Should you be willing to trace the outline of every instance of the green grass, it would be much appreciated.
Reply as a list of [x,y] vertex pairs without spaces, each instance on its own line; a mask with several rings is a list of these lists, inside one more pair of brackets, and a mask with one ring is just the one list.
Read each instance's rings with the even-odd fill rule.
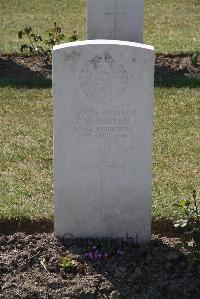
[[[0,120],[1,124],[0,137],[0,203],[0,219],[52,219],[53,215],[52,142],[52,97],[50,88],[51,82],[34,76],[33,80],[26,81],[16,78],[0,80]],[[155,99],[153,173],[154,178],[153,193],[153,214],[155,218],[174,218],[173,202],[183,196],[189,196],[193,188],[199,189],[200,157],[199,143],[200,121],[199,122],[200,108],[199,97],[200,93],[199,80],[189,79],[157,80],[156,79]],[[36,0],[32,1],[18,0],[0,0],[0,21],[1,27],[0,46],[5,53],[18,52],[22,41],[18,40],[17,32],[27,26],[33,26],[37,33],[43,33],[56,20],[66,34],[66,39],[76,30],[81,40],[86,37],[86,0]],[[178,52],[194,52],[199,50],[200,27],[199,23],[200,1],[196,0],[157,0],[146,0],[145,9],[145,43],[154,45],[157,52],[169,53]]]
[[17,33],[22,29],[27,26],[32,26],[37,33],[41,34],[53,25],[54,21],[56,21],[66,35],[66,38],[72,35],[73,31],[76,30],[80,38],[84,38],[85,34],[86,14],[85,0],[36,0],[32,1],[22,0],[0,0],[0,10],[1,12],[0,17],[1,31],[0,44],[3,48],[5,52],[19,52],[20,46],[23,42],[18,39]]
[[49,89],[28,89],[30,90],[5,87],[0,89],[0,103],[1,111],[0,116],[1,120],[0,141],[0,150],[1,154],[0,161],[0,167],[1,171],[0,180],[0,218],[15,219],[27,219],[48,218],[52,216],[52,115],[51,92]]
[[165,53],[182,52],[194,52],[200,50],[200,42],[199,38],[200,34],[200,0],[146,0],[145,13],[145,43],[154,45],[157,52]]
[[[0,167],[2,172],[0,178],[0,198],[1,202],[0,219],[37,219],[46,218],[51,219],[53,214],[52,173],[52,97],[50,89],[20,89],[8,87],[0,88],[1,126],[0,134],[1,146]],[[200,160],[199,140],[200,124],[199,118],[200,112],[200,104],[199,100],[200,88],[179,88],[157,87],[155,91],[154,143],[154,155],[153,170],[154,181],[153,194],[153,214],[155,218],[173,217],[173,201],[182,197],[190,195],[193,188],[199,189]]]
[[[80,39],[85,39],[86,35],[86,0],[36,0],[32,1],[20,0],[0,0],[0,21],[1,27],[0,46],[4,52],[15,52],[19,51],[21,43],[17,36],[17,32],[27,26],[34,26],[36,33],[42,33],[53,24],[56,20],[62,28],[64,33],[66,33],[66,40],[76,29]],[[199,40],[200,32],[199,16],[200,12],[200,0],[146,0],[145,9],[145,43],[154,45],[157,52],[194,52],[200,49],[200,44]]]
[[153,192],[153,213],[156,219],[166,217],[172,218],[174,214],[173,204],[176,200],[186,196],[191,196],[193,189],[199,190],[200,156],[199,138],[200,132],[200,103],[199,98],[200,92],[200,88],[193,89],[187,88],[179,89],[175,88],[156,88],[155,93],[154,137],[153,164],[153,175],[154,179]]

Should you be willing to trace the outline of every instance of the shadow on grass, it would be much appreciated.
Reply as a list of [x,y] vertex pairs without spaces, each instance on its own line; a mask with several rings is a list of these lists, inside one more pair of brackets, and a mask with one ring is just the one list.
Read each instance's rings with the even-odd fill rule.
[[17,232],[23,232],[27,234],[38,233],[50,233],[54,231],[53,221],[49,219],[40,219],[36,220],[24,219],[14,220],[16,219],[4,219],[0,220],[0,233],[5,234],[13,234]]
[[41,78],[35,77],[34,79],[30,79],[32,80],[26,79],[22,80],[13,78],[7,79],[0,79],[0,87],[9,87],[7,86],[18,88],[38,89],[49,88],[52,86],[52,83],[50,79]]
[[[51,70],[44,70],[36,68],[35,70],[34,70],[27,66],[17,62],[11,59],[0,59],[0,87],[7,87],[9,86],[17,88],[39,88],[37,89],[44,88],[48,88],[52,86],[51,74]],[[34,65],[33,63],[33,67],[34,69]]]
[[[49,219],[37,219],[33,220],[27,219],[17,219],[19,220],[11,219],[1,219],[0,222],[0,232],[6,234],[12,234],[18,232],[23,232],[28,234],[32,233],[36,233],[53,232],[54,229],[53,220]],[[164,235],[170,237],[176,237],[180,236],[180,231],[179,229],[174,227],[173,225],[173,221],[171,219],[163,218],[161,219],[153,219],[152,222],[152,234],[158,235]]]
[[182,88],[186,87],[191,88],[196,88],[200,87],[200,77],[199,79],[197,78],[188,77],[181,74],[173,74],[165,76],[161,75],[160,75],[157,73],[155,73],[155,87],[160,87],[173,88],[171,87],[178,88]]

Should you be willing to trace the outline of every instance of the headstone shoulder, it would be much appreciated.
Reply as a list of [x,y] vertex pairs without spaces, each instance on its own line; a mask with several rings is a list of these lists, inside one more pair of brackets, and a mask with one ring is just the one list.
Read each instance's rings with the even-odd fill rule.
[[88,40],[78,41],[66,43],[61,44],[53,46],[53,51],[55,51],[61,49],[74,47],[88,45],[111,45],[126,46],[138,48],[150,50],[154,51],[154,47],[150,45],[140,43],[125,41],[115,40],[97,39],[95,40]]

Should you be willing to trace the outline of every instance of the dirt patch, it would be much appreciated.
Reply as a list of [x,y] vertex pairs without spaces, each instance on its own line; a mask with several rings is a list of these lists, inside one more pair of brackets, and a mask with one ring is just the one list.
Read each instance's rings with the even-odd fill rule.
[[47,68],[42,64],[38,57],[32,56],[10,55],[5,55],[0,58],[0,86],[11,86],[19,88],[47,88],[51,87],[51,65]]
[[181,54],[167,55],[159,54],[156,56],[155,69],[155,75],[161,77],[165,77],[172,78],[175,76],[191,78],[200,78],[200,56],[198,57],[196,66],[195,64],[194,66],[191,61],[191,57],[189,55],[185,54]]
[[[44,67],[40,60],[37,56],[26,56],[18,54],[8,54],[2,56],[0,60],[0,80],[5,79],[13,77],[23,80],[34,79],[35,77],[49,79],[51,78],[51,65]],[[183,77],[196,78],[200,78],[200,57],[198,58],[196,67],[191,62],[191,57],[187,54],[182,54],[168,55],[158,54],[156,56],[155,71],[155,75],[164,78],[176,75]]]
[[[127,298],[185,298],[200,298],[200,267],[191,266],[186,260],[184,254],[177,251],[174,246],[178,239],[173,238],[169,239],[165,237],[152,236],[152,241],[147,245],[139,247],[134,247],[130,244],[108,240],[110,245],[104,241],[95,240],[75,239],[59,240],[51,234],[40,234],[26,235],[22,233],[18,233],[11,235],[0,235],[0,298],[56,298]],[[97,248],[113,248],[108,251],[108,256],[88,260],[85,255],[89,248],[94,248],[94,244]],[[72,271],[65,270],[59,265],[61,260],[66,256],[74,261],[76,266]]]
[[47,77],[51,75],[51,64],[47,67],[45,67],[43,63],[41,61],[37,56],[31,56],[16,54],[6,54],[8,55],[3,55],[0,60],[0,79],[4,79],[7,77],[21,77],[19,76],[26,78],[32,75],[33,72],[38,73],[43,73],[43,75]]

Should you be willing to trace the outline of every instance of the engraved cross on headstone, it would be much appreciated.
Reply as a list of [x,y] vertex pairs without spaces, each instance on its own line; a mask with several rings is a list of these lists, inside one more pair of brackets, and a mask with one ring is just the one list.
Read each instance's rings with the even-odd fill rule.
[[106,12],[103,14],[108,15],[126,15],[126,13],[120,12]]
[[100,174],[100,178],[99,185],[101,202],[100,203],[102,207],[105,200],[105,187],[106,183],[105,179],[106,179],[105,175],[107,172],[108,171],[114,169],[121,170],[125,170],[125,165],[123,162],[122,164],[116,163],[110,163],[106,162],[106,158],[105,157],[106,155],[105,150],[102,150],[101,152],[100,163],[94,164],[81,164],[81,170],[82,172],[86,170],[88,171],[91,170],[99,170]]
[[134,42],[143,43],[144,14],[144,0],[88,0],[87,13],[88,11],[87,19],[87,23],[88,39],[106,39],[115,40],[130,41]]
[[105,12],[104,14],[107,20],[107,18],[111,19],[109,20],[108,21],[110,25],[110,28],[112,32],[112,36],[109,37],[112,39],[118,39],[118,33],[120,29],[121,28],[118,28],[120,23],[122,24],[125,17],[126,19],[127,13],[125,12],[120,12],[115,11],[111,12]]

